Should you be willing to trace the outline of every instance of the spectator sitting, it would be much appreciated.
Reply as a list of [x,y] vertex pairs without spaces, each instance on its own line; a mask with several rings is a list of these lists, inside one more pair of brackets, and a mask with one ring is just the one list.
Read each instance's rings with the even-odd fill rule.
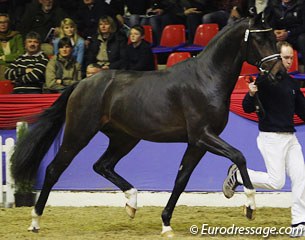
[[266,10],[266,15],[269,16],[269,22],[275,33],[277,41],[286,41],[292,44],[293,48],[299,51],[302,55],[302,62],[305,66],[305,4],[303,0],[269,0]]
[[84,54],[84,50],[85,46],[84,39],[80,37],[77,33],[77,27],[75,23],[72,19],[68,18],[64,18],[61,22],[59,33],[59,37],[55,39],[53,43],[54,49],[54,54],[57,55],[58,53],[58,43],[62,37],[68,37],[70,40],[73,47],[73,51],[72,55],[76,60],[78,63],[82,64],[83,62]]
[[81,65],[76,61],[72,55],[73,49],[72,44],[69,37],[64,37],[59,40],[58,45],[59,53],[50,60],[47,65],[46,72],[46,79],[45,88],[46,92],[60,92],[64,91],[67,86],[71,85],[76,82],[81,80]]
[[143,25],[148,23],[147,17],[145,16],[147,11],[150,7],[150,1],[148,0],[125,0],[128,12],[125,17],[127,23],[130,27],[138,24]]
[[90,41],[96,33],[97,28],[98,30],[98,25],[100,17],[107,15],[112,17],[113,19],[115,18],[115,14],[110,5],[101,0],[83,0],[83,1],[80,5],[75,17],[76,23],[78,27],[79,33],[85,40],[85,45],[88,46],[90,42]]
[[26,53],[20,56],[8,66],[5,72],[5,78],[11,80],[14,85],[13,93],[42,93],[42,86],[45,80],[45,72],[46,66],[48,62],[48,57],[42,52],[40,48],[41,44],[41,39],[39,34],[35,32],[29,32],[25,38],[25,47]]
[[157,45],[159,45],[161,40],[162,32],[165,26],[175,24],[185,24],[186,20],[185,19],[184,13],[182,5],[175,0],[152,0],[151,2],[151,6],[147,11],[147,15],[151,15],[148,19],[149,23],[152,27],[153,32],[154,42]]
[[14,61],[18,56],[23,54],[24,52],[23,40],[21,35],[20,33],[16,31],[12,31],[10,28],[10,19],[8,15],[4,13],[0,13],[0,42],[1,40],[0,49],[0,80],[5,79],[4,75],[6,66],[10,63]]
[[95,63],[91,63],[93,64],[89,64],[86,69],[86,76],[87,78],[90,77],[95,74],[101,71],[102,70],[100,66],[101,65],[99,65]]
[[91,63],[97,63],[101,66],[102,70],[111,69],[123,69],[124,67],[125,58],[127,42],[127,37],[120,32],[117,32],[117,27],[113,19],[109,16],[102,16],[99,21],[98,33],[92,40],[88,48],[86,65],[89,65]]
[[53,34],[56,27],[59,27],[61,20],[67,16],[65,12],[54,4],[54,0],[38,0],[38,3],[34,2],[27,5],[23,17],[22,15],[21,21],[17,28],[23,35],[30,31],[34,31],[40,34],[43,43],[48,43],[42,45],[42,48],[48,56],[53,54],[53,46],[50,44],[53,39]]
[[131,43],[127,46],[126,59],[126,69],[130,70],[147,71],[151,70],[155,70],[154,59],[153,53],[152,52],[150,43],[144,40],[144,33],[145,35],[144,28],[140,25],[134,25],[130,30],[130,39]]
[[[227,23],[230,16],[231,12],[233,8],[238,6],[240,1],[238,0],[221,0],[223,1],[218,1],[217,5],[216,3],[217,10],[214,11],[203,15],[202,19],[202,23],[204,24],[209,23],[217,23],[220,29],[224,27]],[[238,17],[240,17],[239,14]]]
[[184,9],[184,13],[186,17],[186,21],[188,32],[188,43],[192,44],[193,42],[197,27],[202,23],[202,19],[204,15],[212,12],[217,10],[216,4],[214,1],[208,0],[190,0],[192,1],[186,0],[182,0],[182,2],[181,3]]

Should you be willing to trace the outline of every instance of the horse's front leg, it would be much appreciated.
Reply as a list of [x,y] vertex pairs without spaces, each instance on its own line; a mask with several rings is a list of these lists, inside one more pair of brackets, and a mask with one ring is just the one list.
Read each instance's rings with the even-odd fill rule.
[[200,137],[200,139],[198,142],[199,146],[203,145],[210,152],[230,159],[234,163],[235,163],[239,170],[242,178],[245,192],[247,199],[245,206],[245,214],[248,219],[253,219],[256,207],[255,200],[255,190],[251,182],[247,169],[246,165],[246,161],[242,153],[238,150],[233,147],[216,135],[207,131]]
[[175,207],[178,200],[181,194],[184,190],[195,167],[196,167],[200,160],[206,152],[206,151],[197,147],[189,145],[187,148],[180,165],[178,173],[176,178],[174,187],[172,193],[168,202],[162,213],[162,220],[163,222],[161,235],[168,237],[173,237],[174,233],[170,225],[170,221]]

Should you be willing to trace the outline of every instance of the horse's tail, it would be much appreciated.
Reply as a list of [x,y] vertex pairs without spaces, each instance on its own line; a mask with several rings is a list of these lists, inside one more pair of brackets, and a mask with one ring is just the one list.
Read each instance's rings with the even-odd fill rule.
[[23,136],[18,140],[12,156],[12,164],[11,169],[13,178],[17,181],[29,180],[33,180],[36,176],[39,166],[44,156],[50,147],[65,121],[66,109],[69,97],[75,88],[77,84],[74,84],[66,89],[61,95],[53,104],[53,105],[42,113],[33,127]]

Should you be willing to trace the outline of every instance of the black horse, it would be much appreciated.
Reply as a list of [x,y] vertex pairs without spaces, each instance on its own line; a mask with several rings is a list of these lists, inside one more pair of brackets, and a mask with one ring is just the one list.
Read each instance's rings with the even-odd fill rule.
[[16,180],[35,179],[39,164],[65,122],[63,142],[56,156],[46,169],[46,174],[42,190],[32,213],[32,223],[29,230],[39,230],[39,218],[42,214],[51,189],[74,158],[100,130],[109,137],[109,145],[106,151],[94,165],[94,170],[124,191],[127,198],[126,210],[130,217],[134,217],[136,209],[136,198],[137,190],[114,170],[116,164],[138,144],[141,139],[157,142],[186,142],[188,145],[180,166],[172,193],[168,202],[162,213],[163,226],[162,234],[172,237],[173,233],[170,222],[173,211],[180,195],[184,190],[194,169],[207,151],[228,158],[238,166],[245,186],[251,199],[248,205],[250,210],[255,208],[254,197],[254,190],[246,169],[246,161],[242,153],[223,140],[219,136],[227,124],[229,111],[230,97],[244,61],[257,66],[268,75],[270,79],[276,79],[277,72],[283,68],[278,56],[273,32],[259,17],[255,19],[245,18],[225,27],[197,57],[189,59],[165,70],[145,72],[114,70],[103,71],[68,88],[49,109],[45,111],[26,137],[19,142],[13,155],[16,163],[12,173]]

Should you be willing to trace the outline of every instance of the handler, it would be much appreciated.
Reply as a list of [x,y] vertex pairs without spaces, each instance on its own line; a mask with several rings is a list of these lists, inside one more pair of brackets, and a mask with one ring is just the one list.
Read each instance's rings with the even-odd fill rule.
[[[261,103],[260,109],[264,109],[264,114],[258,114],[259,120],[259,134],[257,138],[257,144],[265,162],[267,172],[261,172],[248,169],[250,178],[254,187],[273,190],[279,190],[285,185],[285,169],[291,180],[292,192],[292,205],[291,209],[292,221],[292,226],[291,237],[298,237],[305,236],[305,169],[304,160],[301,147],[296,137],[293,119],[295,113],[305,122],[305,100],[304,96],[300,90],[299,83],[285,72],[278,84],[273,84],[265,80],[266,75],[260,75],[255,82],[249,83],[249,91],[243,100],[243,108],[246,113],[256,112],[257,108],[257,98],[255,98],[256,93]],[[236,187],[243,184],[241,176],[237,167],[234,163],[228,170],[228,175],[223,184],[223,193],[228,198],[233,197]],[[278,42],[278,48],[280,52],[283,64],[287,71],[291,67],[293,59],[293,47],[287,42]]]

